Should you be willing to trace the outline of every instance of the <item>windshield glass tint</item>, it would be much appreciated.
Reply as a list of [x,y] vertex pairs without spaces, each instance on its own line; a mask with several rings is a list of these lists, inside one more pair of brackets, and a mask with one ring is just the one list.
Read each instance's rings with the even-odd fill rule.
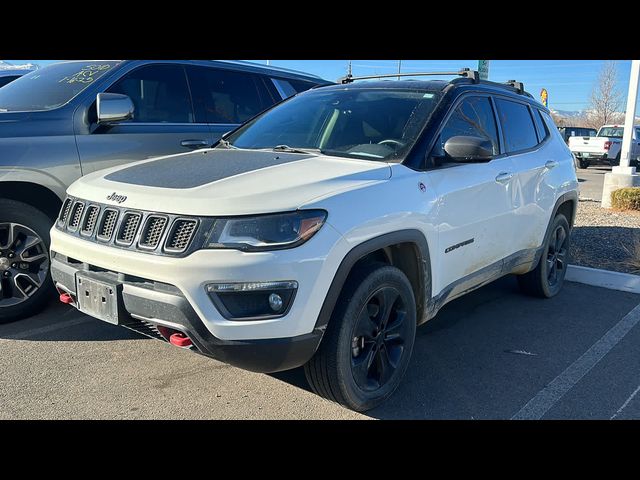
[[329,155],[372,160],[397,161],[402,160],[416,140],[439,99],[439,95],[435,92],[395,89],[352,89],[346,88],[342,90],[313,90],[294,97],[251,121],[226,139],[236,147],[250,149],[266,149],[284,145],[294,148],[317,150]]
[[623,127],[603,127],[600,131],[598,135],[600,137],[607,137],[622,138],[623,134]]
[[48,110],[56,108],[65,104],[106,73],[114,68],[119,62],[100,62],[74,62],[54,64],[34,71],[8,84],[0,89],[0,111],[27,111]]

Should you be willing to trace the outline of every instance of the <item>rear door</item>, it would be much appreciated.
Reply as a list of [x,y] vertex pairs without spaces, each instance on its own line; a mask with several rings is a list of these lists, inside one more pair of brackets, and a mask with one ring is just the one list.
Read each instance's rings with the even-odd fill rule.
[[[208,124],[196,122],[188,83],[184,66],[179,64],[154,64],[139,67],[129,72],[106,89],[106,92],[118,93],[128,95],[134,104],[134,116],[132,120],[106,125],[95,126],[88,135],[77,135],[77,143],[82,165],[83,174],[120,164],[156,156],[187,152],[194,149],[210,146],[214,142]],[[95,116],[95,105],[88,111]]]
[[272,98],[259,74],[237,70],[233,70],[201,66],[188,66],[187,71],[193,97],[196,117],[199,121],[207,124],[214,141],[218,140],[223,134],[230,131],[275,103],[277,99]]
[[550,140],[550,133],[537,108],[532,108],[525,102],[519,102],[511,98],[496,97],[495,99],[505,144],[506,153],[512,161],[517,180],[514,184],[513,203],[515,214],[512,227],[515,234],[512,239],[514,252],[523,252],[532,251],[540,246],[540,240],[547,226],[548,213],[554,206],[556,192],[549,180],[549,176],[562,158],[558,157],[559,151]]
[[[455,293],[469,287],[468,282],[477,283],[491,278],[500,273],[502,265],[501,260],[512,252],[514,239],[512,195],[515,181],[511,159],[501,153],[497,124],[491,99],[486,95],[474,94],[458,101],[438,136],[431,156],[439,160],[440,166],[428,173],[430,183],[438,195],[437,219],[440,251],[434,257],[438,263],[434,280],[434,291],[439,291],[443,288],[456,282]],[[475,136],[491,140],[494,156],[490,161],[478,163],[454,163],[449,160],[442,146],[449,138],[459,135]]]

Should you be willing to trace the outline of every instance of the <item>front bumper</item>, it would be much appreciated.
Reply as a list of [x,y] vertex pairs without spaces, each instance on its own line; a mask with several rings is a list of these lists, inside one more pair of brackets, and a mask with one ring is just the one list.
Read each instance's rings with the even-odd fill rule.
[[59,291],[67,293],[76,300],[76,273],[81,272],[88,277],[122,285],[122,309],[119,320],[120,325],[157,339],[167,341],[168,337],[163,328],[172,332],[179,331],[186,335],[192,342],[191,350],[243,369],[264,373],[286,370],[300,366],[307,362],[315,352],[322,338],[322,331],[316,328],[310,333],[292,337],[268,339],[238,340],[221,340],[208,331],[187,299],[176,286],[106,271],[93,271],[92,267],[85,263],[71,263],[64,255],[54,254],[52,258],[51,271],[54,282]]

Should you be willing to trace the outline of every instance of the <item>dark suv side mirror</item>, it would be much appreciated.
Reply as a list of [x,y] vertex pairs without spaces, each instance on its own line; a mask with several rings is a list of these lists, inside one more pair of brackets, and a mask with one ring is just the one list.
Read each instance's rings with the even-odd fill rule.
[[444,150],[453,161],[489,161],[493,155],[493,146],[490,140],[473,136],[455,136],[448,139],[444,145]]
[[114,93],[99,93],[97,96],[97,100],[96,104],[98,123],[110,123],[127,120],[133,118],[134,110],[134,106],[132,100],[127,95]]

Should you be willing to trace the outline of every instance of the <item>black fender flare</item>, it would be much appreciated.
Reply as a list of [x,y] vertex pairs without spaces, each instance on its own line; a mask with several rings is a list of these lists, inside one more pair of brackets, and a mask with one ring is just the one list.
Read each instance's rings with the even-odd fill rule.
[[403,243],[411,243],[415,245],[421,266],[418,270],[420,276],[418,291],[423,292],[423,298],[416,299],[420,308],[417,312],[418,324],[423,322],[424,313],[428,310],[428,306],[431,300],[431,264],[428,244],[425,235],[418,229],[406,229],[385,234],[365,241],[351,249],[343,259],[336,272],[326,296],[315,324],[314,331],[320,330],[324,331],[331,318],[333,311],[347,279],[355,264],[367,255],[377,250]]

